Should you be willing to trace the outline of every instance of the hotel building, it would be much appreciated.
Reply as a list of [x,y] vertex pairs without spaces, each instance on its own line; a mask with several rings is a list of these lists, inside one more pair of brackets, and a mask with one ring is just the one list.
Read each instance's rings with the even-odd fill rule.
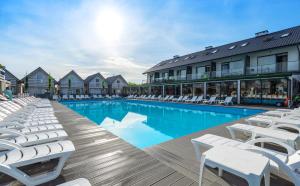
[[254,37],[216,47],[210,46],[201,51],[181,56],[176,55],[172,59],[168,59],[161,62],[144,72],[147,76],[147,86],[140,87],[140,93],[154,94],[159,95],[203,95],[207,97],[215,95],[221,98],[228,96],[233,96],[236,103],[249,104],[259,104],[282,105],[287,98],[296,95],[299,91],[300,69],[299,61],[300,55],[300,26],[295,27],[271,33],[264,31],[256,33]]

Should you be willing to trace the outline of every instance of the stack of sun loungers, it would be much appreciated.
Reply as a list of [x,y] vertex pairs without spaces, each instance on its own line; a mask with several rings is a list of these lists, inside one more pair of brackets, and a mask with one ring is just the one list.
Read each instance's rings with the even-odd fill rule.
[[200,104],[198,103],[207,104],[213,104],[228,105],[233,105],[233,98],[232,96],[228,96],[223,100],[217,100],[217,96],[212,96],[208,99],[204,99],[204,97],[203,95],[197,96],[181,96],[167,95],[164,97],[161,95],[153,95],[149,94],[151,95],[129,95],[125,98],[130,99],[146,100],[165,101],[178,102],[189,103],[193,103]]
[[[68,135],[63,129],[63,127],[55,117],[53,109],[49,100],[30,97],[24,97],[22,98],[15,98],[11,102],[1,98],[0,105],[0,172],[12,177],[26,185],[38,185],[52,180],[58,177],[60,174],[65,162],[75,150],[73,143],[67,139]],[[41,166],[37,164],[54,159],[58,159],[56,167],[51,171],[44,173],[40,173],[37,175],[28,175],[25,170],[20,168],[28,165],[35,166]]]
[[[274,111],[269,111],[259,115],[246,119],[247,124],[239,123],[227,126],[232,139],[227,138],[211,134],[207,134],[191,140],[194,146],[197,158],[200,162],[200,180],[202,180],[203,167],[206,165],[215,168],[219,168],[219,173],[226,169],[228,171],[247,180],[249,184],[256,182],[255,178],[244,177],[249,170],[256,172],[258,177],[263,177],[268,185],[270,183],[269,180],[268,172],[287,180],[297,185],[300,185],[300,135],[300,109],[296,109],[292,110],[288,109],[278,109]],[[252,159],[251,163],[253,167],[249,167],[247,163],[238,163],[246,159],[245,156],[253,156],[253,152],[257,155],[258,159]],[[225,162],[220,162],[221,159],[225,157],[230,157],[230,153],[242,153],[240,154],[231,154],[233,158],[227,158]],[[260,161],[262,160],[259,156],[266,158],[266,161]],[[258,170],[260,166],[265,168]],[[217,155],[216,152],[223,152]],[[245,137],[249,137],[247,139],[245,142]],[[233,167],[228,167],[229,164]]]

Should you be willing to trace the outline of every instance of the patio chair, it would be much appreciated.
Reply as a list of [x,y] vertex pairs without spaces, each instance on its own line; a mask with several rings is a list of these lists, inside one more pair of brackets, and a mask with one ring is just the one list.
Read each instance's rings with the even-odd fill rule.
[[79,99],[80,101],[81,97],[80,95],[76,95],[75,97],[78,101]]
[[[211,134],[207,134],[200,137],[191,140],[195,150],[197,159],[199,161],[201,161],[201,155],[207,150],[217,146],[221,147],[226,146],[232,147],[243,150],[248,150],[265,156],[271,160],[270,164],[271,168],[271,173],[283,178],[291,181],[296,185],[300,185],[300,174],[298,170],[300,167],[300,154],[289,146],[275,139],[271,138],[260,138],[248,141],[249,142],[242,142]],[[261,147],[254,145],[258,143],[270,143],[275,144],[286,150],[287,153],[285,153]]]
[[204,100],[203,103],[206,104],[212,104],[216,102],[216,98],[217,97],[213,96],[212,97],[211,96],[209,100]]
[[74,96],[73,95],[69,95],[69,99],[74,100]]
[[234,99],[230,96],[229,96],[224,99],[226,100],[223,100],[219,101],[219,104],[227,105],[231,105],[229,104],[233,105],[233,101],[231,100]]
[[[52,180],[56,178],[60,175],[62,169],[66,161],[75,150],[73,143],[70,141],[61,141],[49,143],[28,147],[23,147],[14,143],[4,140],[0,140],[0,147],[8,149],[7,151],[2,152],[0,156],[0,172],[6,174],[19,181],[25,185],[38,185]],[[19,168],[28,165],[32,165],[43,162],[47,161],[57,159],[59,160],[56,166],[53,171],[42,173],[35,175],[31,176]],[[39,164],[35,166],[40,166]]]
[[[295,150],[299,150],[300,147],[299,134],[291,132],[287,130],[282,130],[283,126],[282,125],[276,126],[276,125],[269,128],[267,128],[256,126],[244,124],[237,123],[226,127],[231,135],[232,139],[237,139],[236,137],[238,133],[249,134],[250,134],[250,139],[253,139],[261,137],[273,138],[285,143]],[[293,129],[298,131],[299,132],[300,132],[300,128],[291,126],[285,125],[285,127],[289,127],[289,129]]]
[[84,95],[85,100],[86,99],[90,99],[90,96],[88,95]]
[[53,95],[52,99],[56,101],[59,99],[58,95]]
[[62,99],[67,100],[68,98],[68,96],[64,94],[62,97]]

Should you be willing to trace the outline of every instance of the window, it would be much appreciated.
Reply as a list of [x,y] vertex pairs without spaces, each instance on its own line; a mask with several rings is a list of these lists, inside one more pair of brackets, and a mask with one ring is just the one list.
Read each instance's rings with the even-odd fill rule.
[[240,45],[243,47],[244,47],[248,45],[250,43],[246,42]]
[[237,45],[231,45],[233,46],[229,47],[230,50],[234,49],[236,46]]
[[207,74],[205,70],[205,67],[197,67],[196,70],[196,76],[197,80],[199,78],[207,78]]
[[229,63],[223,63],[221,66],[221,70],[222,76],[228,76],[229,74],[229,66],[230,68]]
[[218,49],[215,50],[211,52],[213,54],[219,51],[218,50]]
[[189,59],[189,56],[188,56],[183,59],[185,60]]
[[272,73],[276,71],[276,62],[275,55],[272,55],[268,56],[258,57],[258,65],[257,69],[258,73]]
[[240,75],[244,74],[244,62],[245,61],[242,60],[238,61],[230,62],[230,74],[233,75]]
[[118,79],[117,81],[118,85],[120,82]]
[[284,33],[286,34],[283,34],[279,37],[283,38],[286,37],[290,35],[290,33]]
[[95,80],[98,84],[100,80],[98,79]]

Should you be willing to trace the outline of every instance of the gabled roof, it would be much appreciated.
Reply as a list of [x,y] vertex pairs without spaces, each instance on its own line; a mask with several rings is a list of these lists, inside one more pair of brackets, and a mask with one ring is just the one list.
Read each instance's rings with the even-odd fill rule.
[[72,70],[64,76],[59,80],[59,82],[68,76],[68,75],[73,74],[79,78],[80,80],[85,81],[73,70]]
[[127,84],[128,84],[126,80],[121,76],[123,75],[115,75],[117,76],[113,76],[106,78],[108,85],[111,85],[116,79],[120,78]]
[[105,80],[105,79],[100,73],[96,73],[94,74],[89,76],[83,81],[86,83],[87,83],[93,79],[98,76],[99,78],[100,76],[100,78]]
[[251,38],[212,48],[205,50],[170,59],[161,62],[146,71],[145,73],[151,72],[159,70],[173,68],[173,67],[182,66],[190,64],[208,61],[237,55],[255,52],[260,51],[287,46],[297,45],[300,44],[300,26],[294,27],[275,32],[265,35]]
[[[39,67],[38,68],[31,72],[32,73],[27,74],[28,77],[37,72],[37,71],[41,71],[46,74],[49,75],[50,75],[50,74],[46,72],[43,68]],[[55,84],[56,83],[58,82],[51,76],[53,79]],[[26,77],[26,76],[21,79],[23,81],[24,81]]]
[[4,71],[5,69],[5,73],[9,74],[10,76],[14,78],[18,81],[20,80],[13,74],[8,70],[5,68]]

